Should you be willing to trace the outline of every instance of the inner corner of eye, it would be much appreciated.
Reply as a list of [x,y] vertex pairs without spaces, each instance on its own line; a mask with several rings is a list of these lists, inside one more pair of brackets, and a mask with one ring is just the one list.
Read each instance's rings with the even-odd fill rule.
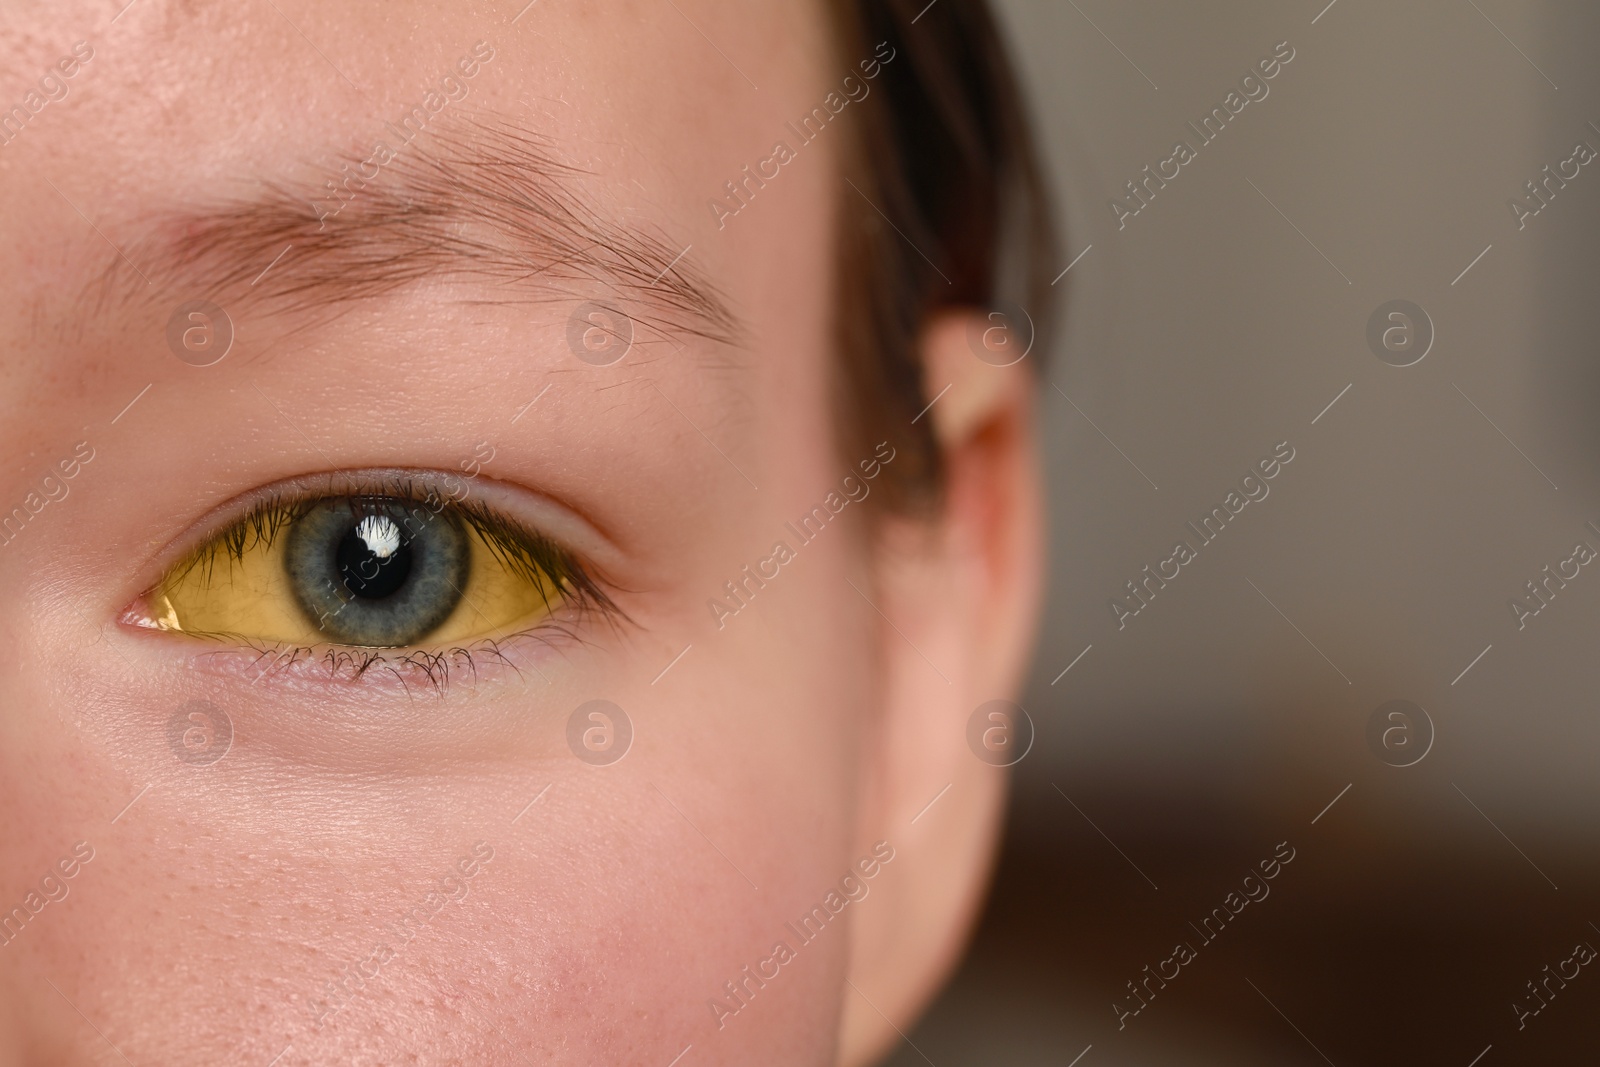
[[156,629],[271,643],[386,648],[455,644],[498,636],[553,610],[569,591],[531,541],[516,537],[513,524],[496,522],[488,530],[482,517],[410,497],[363,494],[297,501],[274,512],[255,513],[216,534],[188,558],[170,569],[144,599],[139,624]]

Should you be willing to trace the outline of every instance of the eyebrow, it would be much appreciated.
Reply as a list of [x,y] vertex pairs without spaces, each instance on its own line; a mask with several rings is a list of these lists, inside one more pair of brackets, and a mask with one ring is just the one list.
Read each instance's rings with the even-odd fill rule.
[[733,345],[743,331],[725,299],[679,247],[654,228],[608,222],[577,188],[589,173],[555,160],[549,142],[504,121],[477,116],[429,136],[427,146],[403,144],[379,165],[380,153],[338,156],[338,168],[317,168],[320,184],[286,178],[263,181],[256,195],[178,208],[158,215],[150,235],[118,254],[102,277],[101,299],[146,299],[152,285],[164,295],[201,296],[225,306],[248,306],[318,322],[360,300],[382,297],[427,279],[451,277],[494,287],[484,303],[540,302],[526,290],[539,289],[548,303],[587,299],[634,306],[630,319],[667,337],[687,335]]

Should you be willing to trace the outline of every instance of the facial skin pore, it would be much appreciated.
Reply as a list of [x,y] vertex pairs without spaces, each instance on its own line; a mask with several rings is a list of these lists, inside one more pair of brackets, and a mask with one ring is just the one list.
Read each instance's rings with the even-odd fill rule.
[[[929,324],[930,392],[955,384],[936,420],[953,479],[940,516],[870,525],[866,507],[852,504],[725,627],[706,605],[868,456],[837,456],[832,418],[832,208],[845,186],[830,130],[721,230],[704,206],[846,75],[819,7],[690,1],[488,5],[138,2],[122,12],[78,2],[0,14],[6,69],[44,74],[81,39],[94,55],[0,152],[0,280],[10,297],[0,328],[0,508],[32,515],[0,551],[0,907],[29,913],[0,946],[0,1063],[606,1063],[707,1064],[864,1062],[908,1025],[957,955],[985,876],[1005,779],[965,751],[965,719],[980,702],[1015,694],[1031,638],[1041,571],[1028,368],[995,369],[971,357],[959,314]],[[438,684],[392,659],[358,676],[313,656],[282,666],[244,644],[130,625],[129,613],[173,561],[257,488],[344,471],[466,471],[476,498],[559,540],[603,582],[620,615],[498,640]],[[431,159],[502,191],[525,179],[536,211],[571,209],[583,226],[514,229],[488,205],[393,239]],[[880,841],[895,851],[864,895],[729,1019],[707,1008]],[[176,359],[166,332],[175,307],[213,299],[231,315],[233,347],[210,367]],[[568,716],[595,698],[624,708],[634,735],[625,759],[595,767],[568,748]],[[568,346],[572,310],[597,298],[627,312],[637,332],[624,359],[598,367]],[[173,716],[195,700],[225,709],[233,733],[225,755],[208,764],[177,757]],[[432,91],[447,99],[395,162],[371,163],[373,142]],[[509,145],[486,128],[535,146],[549,173],[497,170],[465,149]],[[355,291],[386,239],[431,269]],[[353,195],[286,211],[275,190],[318,188],[359,165]],[[65,487],[34,513],[25,503],[46,477]],[[25,902],[45,878],[64,887],[36,912]]]

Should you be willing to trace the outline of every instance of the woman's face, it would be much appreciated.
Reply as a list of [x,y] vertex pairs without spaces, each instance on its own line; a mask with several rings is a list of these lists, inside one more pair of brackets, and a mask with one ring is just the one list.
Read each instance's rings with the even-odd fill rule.
[[[868,816],[881,622],[868,594],[865,509],[851,501],[807,542],[800,520],[886,456],[837,456],[829,407],[832,200],[843,186],[832,131],[803,144],[787,125],[824,103],[855,62],[836,61],[818,10],[701,2],[357,5],[354,9],[278,0],[13,10],[2,27],[11,72],[0,104],[26,111],[0,146],[0,1060],[14,1063],[826,1063],[835,1054],[847,956],[845,930],[803,942],[786,927],[831,892],[868,896],[893,870]],[[529,627],[497,607],[536,596],[529,569],[499,565],[437,655],[299,653],[308,590],[421,541],[408,565],[477,582],[495,554],[466,518],[403,530],[403,513],[348,499],[432,487],[510,525],[542,534],[592,578],[616,610],[563,602]],[[249,511],[250,493],[278,489],[278,511],[232,555],[213,540]],[[732,215],[727,187],[785,144],[793,153]],[[336,593],[323,635],[364,633],[354,593]],[[332,494],[331,533],[314,531],[305,501]],[[203,570],[174,577],[195,546],[213,545]]]

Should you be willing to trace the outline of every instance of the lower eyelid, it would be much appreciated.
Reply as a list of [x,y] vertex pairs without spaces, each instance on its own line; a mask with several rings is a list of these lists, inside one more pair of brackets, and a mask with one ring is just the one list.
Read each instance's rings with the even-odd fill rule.
[[525,667],[542,676],[541,661],[554,662],[570,649],[587,644],[572,621],[553,616],[537,624],[505,635],[437,649],[375,649],[341,646],[264,645],[206,649],[192,654],[194,668],[212,675],[236,680],[254,692],[264,687],[324,695],[330,690],[373,697],[414,696],[419,687],[433,690],[442,698],[455,686],[526,681]]

